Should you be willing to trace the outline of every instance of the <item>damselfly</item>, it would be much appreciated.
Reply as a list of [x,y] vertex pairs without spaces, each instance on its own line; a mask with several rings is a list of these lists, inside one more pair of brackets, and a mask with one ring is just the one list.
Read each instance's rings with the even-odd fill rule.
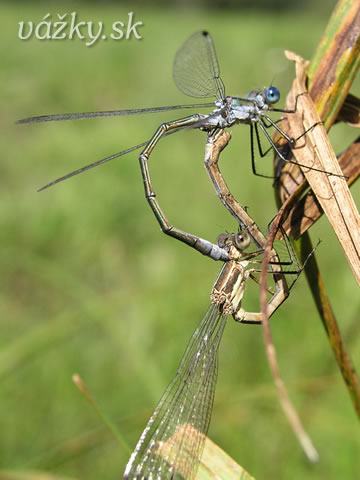
[[274,86],[270,86],[261,90],[250,91],[245,98],[226,96],[224,84],[220,76],[220,71],[213,42],[210,34],[206,31],[200,31],[195,33],[187,39],[176,55],[173,68],[174,81],[180,91],[189,96],[199,98],[216,98],[215,102],[209,103],[158,107],[135,109],[49,115],[26,118],[16,123],[33,123],[129,115],[160,112],[164,111],[213,107],[212,111],[208,114],[198,113],[160,125],[151,139],[140,144],[115,154],[76,170],[53,181],[41,188],[41,190],[101,164],[145,146],[140,155],[141,168],[144,176],[147,168],[146,164],[149,157],[160,138],[169,134],[183,129],[190,128],[211,131],[217,128],[226,128],[236,124],[250,124],[252,165],[253,171],[256,175],[254,156],[254,129],[260,155],[264,156],[267,152],[262,151],[258,128],[262,131],[271,146],[282,160],[287,162],[292,161],[284,157],[273,141],[267,130],[271,127],[275,128],[284,139],[292,145],[296,142],[291,138],[269,117],[268,112],[294,113],[296,108],[292,110],[277,109],[272,106],[280,100],[280,91]]
[[[218,246],[228,252],[229,260],[225,262],[211,292],[211,306],[192,336],[173,381],[168,386],[142,434],[125,470],[123,480],[157,480],[194,479],[201,457],[210,421],[216,386],[218,357],[218,350],[228,315],[232,315],[236,321],[246,323],[258,322],[262,314],[255,312],[247,312],[242,307],[242,301],[248,280],[256,280],[255,276],[261,266],[261,249],[246,253],[251,243],[251,237],[245,229],[234,234],[223,234],[218,237]],[[277,286],[268,303],[270,314],[285,300],[288,292],[281,292],[282,285],[278,279],[284,275],[274,273],[271,266],[269,272]],[[272,264],[280,262],[277,257],[272,259]]]

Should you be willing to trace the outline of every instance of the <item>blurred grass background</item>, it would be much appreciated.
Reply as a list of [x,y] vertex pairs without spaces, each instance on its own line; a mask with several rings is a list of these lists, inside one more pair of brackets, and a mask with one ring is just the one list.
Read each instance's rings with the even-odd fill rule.
[[[24,126],[14,126],[15,119],[42,114],[192,103],[173,85],[171,67],[176,51],[190,34],[199,29],[208,29],[214,38],[227,94],[244,96],[249,90],[274,83],[285,95],[291,84],[294,69],[283,57],[285,47],[311,59],[335,3],[331,1],[284,11],[276,4],[266,10],[208,9],[205,2],[195,7],[178,3],[172,7],[98,3],[1,3],[1,114],[2,147],[0,205],[1,230],[0,283],[1,334],[0,365],[0,470],[43,470],[80,479],[120,479],[130,453],[119,444],[71,382],[72,373],[78,372],[117,425],[128,447],[132,450],[163,390],[173,376],[188,339],[208,307],[210,289],[221,266],[160,233],[145,199],[136,154],[132,154],[38,194],[35,189],[64,173],[148,139],[160,122],[180,117],[181,113]],[[320,464],[309,467],[283,415],[267,368],[261,328],[238,325],[229,320],[221,346],[219,380],[209,436],[258,479],[320,479],[357,478],[360,467],[358,422],[329,347],[303,276],[285,305],[271,319],[282,372],[291,395],[321,455]],[[171,136],[160,144],[151,158],[152,177],[158,197],[169,219],[178,227],[212,240],[221,232],[237,228],[217,199],[203,167],[205,133],[192,131]],[[323,240],[316,253],[332,303],[355,364],[359,366],[359,291],[325,218],[311,230],[313,240]],[[79,21],[102,21],[108,30],[115,20],[127,21],[127,12],[135,11],[135,20],[144,22],[141,41],[100,41],[90,49],[79,40],[45,41],[17,39],[18,22],[30,20],[37,24],[50,11],[54,22],[57,14],[77,12]],[[233,127],[233,139],[222,157],[222,169],[234,193],[264,229],[276,211],[271,182],[251,175],[248,127]],[[335,126],[330,135],[337,153],[356,137],[356,132],[345,126]],[[359,199],[359,185],[352,192]]]

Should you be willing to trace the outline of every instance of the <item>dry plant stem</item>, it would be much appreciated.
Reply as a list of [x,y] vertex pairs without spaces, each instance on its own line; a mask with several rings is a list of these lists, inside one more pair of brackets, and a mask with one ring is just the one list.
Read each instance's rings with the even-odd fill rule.
[[[307,165],[310,169],[302,168],[303,172],[316,197],[327,216],[342,246],[349,264],[358,283],[360,286],[360,217],[346,182],[342,175],[338,162],[320,118],[310,97],[306,92],[305,84],[307,63],[299,56],[291,52],[285,52],[288,58],[296,62],[296,77],[292,88],[293,99],[298,98],[296,114],[288,115],[287,119],[289,126],[288,134],[294,138],[298,138],[304,131],[308,131],[302,144],[296,146],[292,151],[298,164]],[[333,173],[340,176],[330,175],[313,170],[314,167],[319,170]]]
[[[335,122],[342,121],[354,126],[360,127],[360,100],[348,93],[360,66],[360,1],[338,0],[337,4],[317,48],[313,59],[307,71],[309,92],[318,113],[327,132]],[[278,185],[278,194],[282,204],[291,193],[292,179],[296,182],[295,188],[304,180],[299,168],[292,164],[287,164],[283,169],[283,174]],[[360,165],[356,158],[352,158],[355,165],[351,174],[345,173],[348,176],[355,174],[356,167]],[[293,108],[293,103],[287,103],[287,108]],[[299,230],[294,226],[292,230]]]
[[[339,0],[322,38],[308,72],[310,94],[327,131],[335,121],[344,121],[354,126],[359,126],[359,111],[360,101],[348,93],[350,87],[360,66],[360,11],[358,1]],[[359,380],[347,354],[338,328],[314,257],[309,260],[306,273],[315,301],[335,355],[358,416],[360,411]],[[299,257],[306,257],[311,249],[311,243],[307,233],[294,243]],[[286,167],[287,172],[282,179],[288,188],[287,178],[294,178],[299,172],[289,172],[290,163]],[[350,156],[350,160],[355,166],[347,176],[356,176],[356,169],[359,165],[358,158]],[[281,199],[281,191],[277,193]]]
[[[323,211],[313,191],[309,189],[307,182],[304,180],[302,183],[304,190],[307,190],[303,197],[294,207],[284,222],[282,226],[288,236],[297,239],[307,231],[322,215]],[[343,154],[338,159],[340,167],[344,175],[347,179],[348,186],[351,186],[360,175],[360,138],[354,141]],[[292,184],[288,181],[286,186],[288,195],[281,197],[282,204],[289,195],[300,186],[295,177],[289,173],[288,177],[293,179]],[[282,175],[286,174],[283,169]],[[288,164],[292,166],[293,164]]]
[[[315,257],[313,256],[309,259],[307,268],[305,272],[314,297],[314,299],[342,375],[352,400],[356,413],[360,418],[360,389],[359,380],[346,349],[333,312],[330,305]],[[307,233],[303,234],[322,212],[320,201],[313,192],[308,192],[290,213],[288,218],[284,220],[285,231],[296,238],[302,235],[294,245],[298,255],[304,261],[312,250],[310,238]],[[360,144],[356,140],[340,158],[343,168],[343,173],[348,176],[349,184],[357,178],[359,166]],[[342,205],[341,196],[338,204],[331,190],[328,194],[331,198],[330,211],[332,206],[339,217],[343,215]],[[315,180],[325,180],[324,189],[332,189],[332,183],[335,178],[330,176],[327,180],[325,175],[317,172],[312,172]],[[300,64],[298,75],[305,75],[303,60],[296,58]],[[313,147],[307,137],[314,133],[310,130],[305,139],[305,147]],[[300,147],[292,152],[296,155],[305,149],[299,140]],[[306,160],[302,157],[297,160],[304,164]],[[306,108],[313,108],[310,100]],[[355,226],[355,235],[359,233],[359,228]],[[294,178],[294,174],[287,174],[289,178]],[[295,94],[296,95],[304,86],[302,85]],[[304,127],[300,126],[300,130],[304,131]],[[287,185],[291,188],[291,184],[287,181]],[[349,220],[345,216],[344,223]],[[344,227],[344,235],[348,233]],[[317,124],[314,130],[321,126]],[[302,118],[298,123],[302,125]],[[311,137],[311,143],[315,138]],[[315,148],[310,149],[313,153]],[[293,186],[297,184],[293,181]]]
[[[319,456],[310,438],[306,432],[295,409],[292,404],[287,392],[285,385],[280,376],[277,358],[271,334],[266,294],[267,285],[266,284],[266,274],[271,255],[272,246],[280,226],[297,200],[297,195],[294,194],[283,204],[271,226],[267,240],[263,258],[260,282],[260,299],[262,315],[262,323],[264,331],[266,350],[270,367],[278,392],[282,407],[295,434],[303,448],[308,459],[313,463],[319,460]],[[296,194],[301,194],[301,188]]]
[[[258,229],[252,228],[255,224],[243,208],[232,195],[219,169],[218,165],[219,155],[228,143],[231,137],[229,132],[220,131],[217,135],[209,138],[206,146],[205,165],[219,198],[232,215],[236,218],[239,223],[246,226],[250,234],[258,245],[265,249],[264,260],[262,265],[261,290],[261,310],[263,314],[262,323],[264,330],[265,341],[269,364],[280,399],[281,405],[286,416],[308,459],[312,462],[316,462],[319,458],[318,454],[309,437],[305,431],[288,395],[284,384],[280,376],[274,344],[273,345],[270,329],[268,312],[266,279],[270,258],[274,256],[274,251],[272,247],[275,235],[280,224],[281,216],[276,218],[274,222],[278,227],[272,229],[272,235],[270,240],[265,238]],[[297,196],[293,195],[286,204],[282,207],[283,212],[288,211],[297,200]],[[267,262],[265,266],[265,254],[267,259]]]

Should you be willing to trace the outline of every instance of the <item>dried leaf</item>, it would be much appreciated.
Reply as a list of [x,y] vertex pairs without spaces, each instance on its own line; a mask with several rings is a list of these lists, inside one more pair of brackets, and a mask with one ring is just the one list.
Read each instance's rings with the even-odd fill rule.
[[[287,58],[296,62],[296,77],[292,88],[293,102],[297,97],[297,109],[296,113],[288,115],[289,133],[293,138],[298,138],[306,131],[304,142],[297,142],[293,152],[298,164],[308,167],[302,170],[317,199],[333,228],[345,253],[347,259],[357,281],[360,286],[360,216],[339,165],[335,154],[329,141],[327,134],[313,103],[306,90],[305,83],[307,62],[296,54],[286,51]],[[323,173],[324,171],[332,174]]]

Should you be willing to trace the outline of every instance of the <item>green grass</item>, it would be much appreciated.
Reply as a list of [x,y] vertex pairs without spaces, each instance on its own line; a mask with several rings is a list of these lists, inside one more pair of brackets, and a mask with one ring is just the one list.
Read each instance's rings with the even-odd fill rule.
[[[2,146],[0,205],[1,230],[0,283],[0,338],[1,410],[0,469],[43,470],[87,480],[121,478],[129,453],[113,437],[71,382],[71,375],[77,371],[117,425],[130,449],[134,446],[159,397],[172,376],[191,333],[207,309],[209,291],[221,266],[161,234],[145,201],[135,153],[38,194],[35,189],[62,174],[147,139],[161,121],[176,118],[176,114],[22,126],[14,126],[13,121],[30,115],[188,103],[173,84],[171,70],[174,54],[188,34],[206,27],[214,37],[228,94],[243,95],[249,90],[274,82],[285,95],[291,84],[294,68],[284,60],[282,49],[291,49],[310,59],[332,11],[295,13],[188,10],[133,7],[137,19],[144,22],[142,41],[101,42],[89,49],[79,41],[20,41],[17,37],[17,21],[40,21],[47,12],[58,13],[77,11],[79,20],[103,21],[106,26],[125,18],[130,8],[111,6],[12,6],[4,4],[0,8],[2,40],[0,85],[3,96],[1,112]],[[303,277],[289,299],[271,321],[282,372],[292,397],[322,457],[315,467],[307,465],[282,413],[266,363],[261,328],[242,326],[229,322],[221,346],[219,381],[209,436],[258,479],[354,479],[360,469],[358,424]],[[214,241],[219,232],[235,229],[235,224],[220,204],[203,169],[204,132],[182,132],[163,141],[150,160],[156,192],[171,222],[180,227]],[[357,287],[334,236],[324,218],[312,230],[312,239],[322,238],[317,254],[330,298],[355,363],[360,364],[358,329],[359,298]],[[271,182],[251,176],[248,128],[235,126],[231,143],[222,156],[222,168],[235,194],[263,228],[276,212]],[[331,136],[338,152],[357,135],[350,127],[335,126]],[[353,192],[359,199],[359,186]]]

